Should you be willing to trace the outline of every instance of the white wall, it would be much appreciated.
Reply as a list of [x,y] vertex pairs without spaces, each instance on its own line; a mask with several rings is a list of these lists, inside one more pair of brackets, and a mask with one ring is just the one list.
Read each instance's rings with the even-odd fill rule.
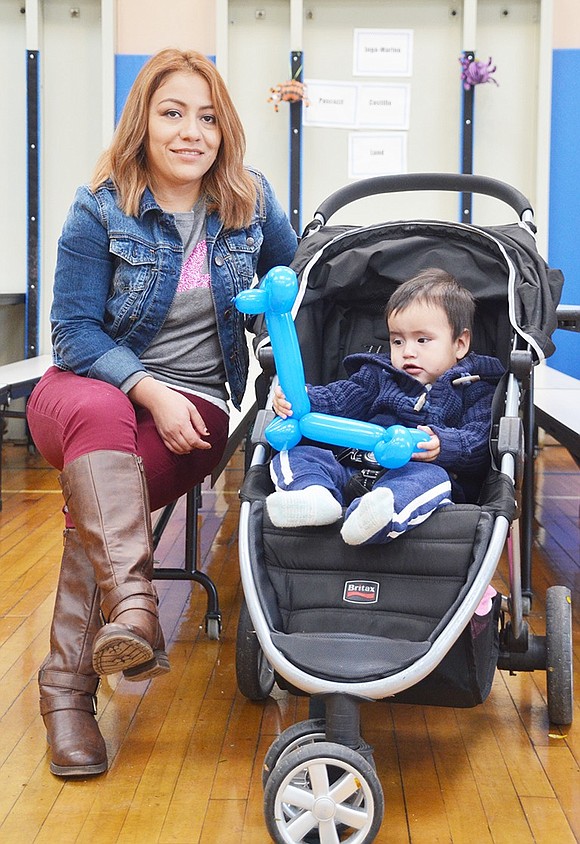
[[[260,168],[266,173],[284,207],[288,211],[289,128],[287,107],[282,107],[277,114],[272,104],[268,103],[269,89],[290,76],[290,12],[289,3],[278,0],[266,0],[257,4],[249,3],[244,0],[230,0],[228,20],[228,86],[245,128],[247,141],[247,162]],[[258,5],[264,16],[256,19],[256,10]]]
[[[477,47],[477,58],[486,61],[490,55],[497,66],[495,76],[499,85],[486,84],[476,89],[474,133],[475,137],[474,171],[511,183],[528,197],[536,210],[536,221],[543,231],[547,228],[547,209],[541,207],[541,198],[536,189],[537,169],[536,156],[538,128],[538,109],[540,22],[540,0],[478,0]],[[474,202],[474,220],[494,221],[490,200],[483,198]]]
[[[83,0],[74,4],[67,0],[50,0],[45,2],[41,51],[43,74],[42,107],[42,188],[41,233],[42,251],[41,274],[41,327],[40,346],[42,353],[50,350],[48,318],[57,242],[67,212],[77,186],[89,180],[96,160],[102,149],[101,37],[100,26],[100,0]],[[71,16],[71,8],[79,8],[79,17]]]
[[[475,89],[474,172],[508,181],[520,189],[536,205],[536,161],[538,58],[540,25],[538,0],[479,0],[475,45],[463,45],[463,4],[439,0],[370,0],[314,0],[305,4],[302,25],[305,78],[356,81],[352,74],[353,31],[355,27],[413,29],[414,39],[410,127],[408,133],[408,171],[457,171],[460,165],[461,95],[459,58],[463,48],[475,49],[479,60],[494,59],[499,87],[489,83]],[[257,18],[255,5],[241,0],[230,0],[228,23],[229,49],[229,85],[248,130],[249,160],[264,169],[285,201],[287,196],[288,106],[282,103],[278,115],[266,102],[269,87],[290,77],[290,3],[271,0],[258,4],[263,14]],[[347,183],[347,129],[305,127],[303,137],[303,223],[307,222],[319,203],[334,190]],[[458,199],[452,195],[423,195],[371,200],[336,215],[336,221],[368,223],[385,217],[432,216],[458,218]],[[493,199],[475,200],[473,222],[488,224],[513,220],[512,212]]]
[[27,160],[26,137],[26,61],[25,16],[19,12],[21,4],[8,0],[0,0],[0,75],[2,95],[2,130],[0,134],[0,165],[5,198],[0,205],[0,252],[1,258],[0,293],[23,293],[26,288],[26,235],[27,183],[26,178]]
[[[164,3],[132,0],[39,0],[42,86],[41,352],[49,351],[48,319],[56,244],[65,215],[77,185],[88,180],[104,141],[103,103],[110,97],[102,82],[101,8],[116,8],[117,39],[127,52],[140,51],[139,32],[144,39],[143,53],[168,45],[174,30],[191,33],[192,47],[212,53],[212,39],[227,45],[228,84],[248,132],[248,161],[265,170],[284,205],[288,208],[289,108],[283,103],[278,114],[268,102],[269,88],[290,77],[291,0],[264,0],[257,5],[243,0],[168,0]],[[412,28],[415,35],[407,169],[457,171],[459,166],[461,107],[459,58],[463,45],[463,6],[476,0],[358,0],[313,0],[305,4],[300,29],[305,77],[352,80],[352,36],[354,27]],[[539,79],[540,0],[477,0],[476,52],[479,59],[494,58],[499,87],[489,84],[475,89],[474,171],[509,181],[529,196],[536,207],[540,226],[545,224],[548,210],[538,206],[536,140],[541,129],[537,117]],[[0,72],[3,82],[4,121],[0,141],[0,156],[8,200],[0,208],[1,293],[26,290],[26,153],[25,18],[15,0],[0,0]],[[303,134],[303,225],[327,194],[348,182],[346,147],[348,130],[305,127]],[[442,216],[457,219],[458,197],[442,194],[369,200],[338,214],[335,219],[364,223],[386,218]],[[511,219],[510,212],[493,200],[474,200],[474,222],[486,224]],[[216,28],[209,18],[212,6],[221,17]],[[156,27],[156,13],[165,23]],[[136,21],[135,8],[144,14]]]

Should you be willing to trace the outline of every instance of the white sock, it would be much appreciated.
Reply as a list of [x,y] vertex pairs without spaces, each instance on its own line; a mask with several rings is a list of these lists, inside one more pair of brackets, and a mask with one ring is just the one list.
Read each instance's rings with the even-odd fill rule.
[[382,487],[363,495],[357,508],[348,516],[341,529],[341,535],[346,544],[353,545],[360,545],[367,541],[379,531],[389,525],[392,520],[394,509],[394,499],[392,491],[388,488]]
[[273,524],[278,527],[320,526],[334,523],[342,516],[342,507],[327,488],[318,485],[314,485],[302,490],[296,490],[288,491],[278,490],[266,497],[266,507],[270,518]]

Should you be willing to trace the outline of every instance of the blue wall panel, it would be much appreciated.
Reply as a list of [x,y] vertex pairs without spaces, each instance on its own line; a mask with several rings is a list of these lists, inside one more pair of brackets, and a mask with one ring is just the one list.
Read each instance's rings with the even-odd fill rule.
[[[141,54],[117,54],[115,57],[115,123],[117,123],[123,108],[129,91],[137,75],[150,56]],[[215,63],[215,56],[209,55],[207,57]]]
[[115,123],[117,123],[123,108],[129,91],[138,73],[149,57],[148,55],[117,54],[115,58]]
[[[565,279],[561,303],[580,305],[580,56],[580,50],[576,49],[554,50],[553,57],[553,78],[550,175],[550,198],[549,265],[562,269]],[[559,330],[555,333],[554,340],[558,349],[550,361],[550,365],[580,379],[580,338],[578,334]]]

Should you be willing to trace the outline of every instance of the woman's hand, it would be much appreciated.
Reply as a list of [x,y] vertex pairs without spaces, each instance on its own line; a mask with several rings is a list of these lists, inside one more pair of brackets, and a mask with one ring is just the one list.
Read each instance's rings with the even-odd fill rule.
[[148,409],[152,415],[158,432],[166,447],[175,454],[185,454],[197,449],[209,449],[212,445],[203,438],[209,435],[203,419],[196,407],[186,397],[148,375],[140,381],[128,393],[129,398],[135,403]]
[[283,393],[280,386],[277,386],[274,391],[273,402],[273,408],[277,416],[278,416],[284,419],[292,415],[292,406]]
[[430,440],[418,443],[417,448],[421,450],[420,453],[414,452],[411,460],[423,462],[433,462],[439,455],[441,450],[440,441],[438,437],[429,426],[420,425],[416,427],[430,436]]

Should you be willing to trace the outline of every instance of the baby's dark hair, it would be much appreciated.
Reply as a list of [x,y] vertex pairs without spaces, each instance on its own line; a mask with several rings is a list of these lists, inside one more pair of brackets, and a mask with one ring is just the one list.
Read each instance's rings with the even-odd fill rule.
[[442,269],[434,268],[428,268],[399,286],[391,296],[387,305],[385,316],[388,324],[389,317],[395,312],[404,310],[413,303],[418,302],[440,307],[445,311],[452,330],[453,340],[457,339],[466,328],[472,333],[473,322],[476,304],[472,294],[465,288],[460,285],[454,277]]

